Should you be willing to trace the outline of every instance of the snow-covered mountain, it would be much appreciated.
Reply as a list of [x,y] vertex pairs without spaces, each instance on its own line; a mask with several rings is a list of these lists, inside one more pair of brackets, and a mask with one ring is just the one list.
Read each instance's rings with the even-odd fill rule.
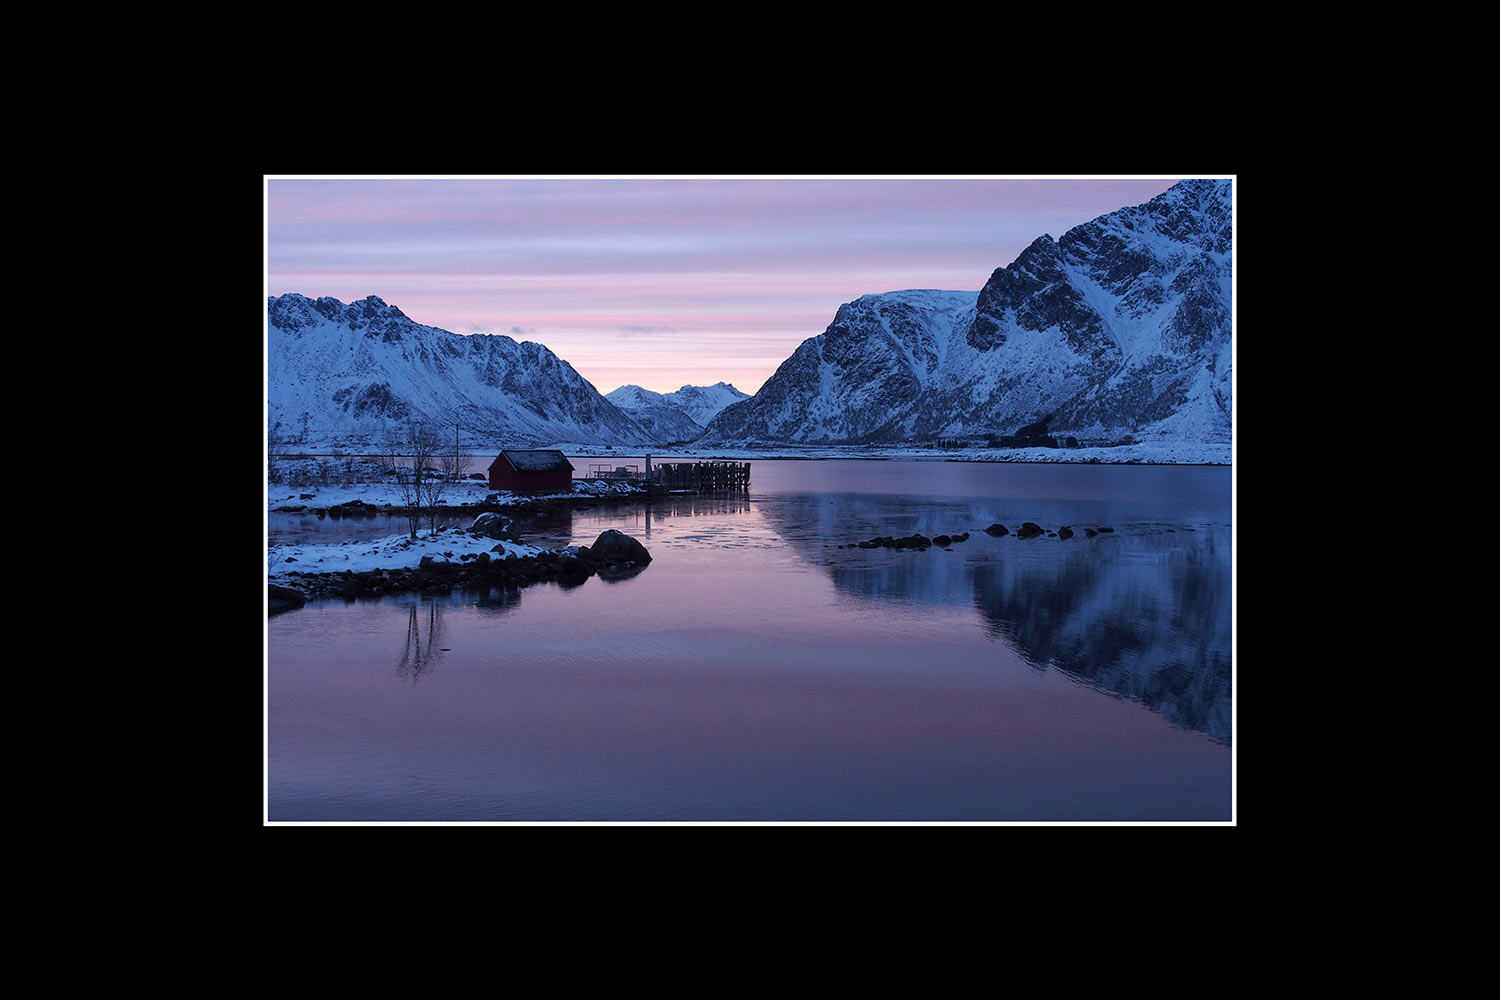
[[604,396],[653,434],[658,443],[689,441],[700,436],[709,421],[728,405],[751,397],[722,381],[712,386],[703,387],[687,385],[672,393],[659,393],[634,385],[624,385]]
[[656,443],[690,441],[702,435],[705,426],[695,421],[679,408],[665,401],[665,394],[656,393],[634,385],[626,385],[605,394],[605,398],[622,410],[650,434]]
[[653,436],[604,398],[566,362],[541,345],[498,335],[460,335],[418,323],[374,295],[347,305],[328,296],[314,300],[292,293],[268,298],[267,362],[269,421],[286,438],[305,437],[318,443],[380,443],[389,428],[421,420],[450,431],[459,424],[465,442],[483,446],[526,447],[564,443],[634,444],[651,441]]
[[825,332],[804,342],[751,399],[728,407],[712,420],[699,444],[752,445],[759,443],[891,443],[1024,433],[1077,437],[1081,443],[1106,443],[1130,434],[1139,440],[1229,441],[1231,428],[1231,181],[1185,180],[1143,205],[1121,209],[1069,230],[1059,241],[1041,235],[1008,266],[995,270],[979,293],[922,290],[866,295],[841,307]]
[[731,384],[721,381],[711,386],[695,386],[685,385],[675,392],[664,394],[662,399],[683,410],[688,416],[701,425],[706,426],[718,413],[731,404],[750,398],[750,395],[737,389]]

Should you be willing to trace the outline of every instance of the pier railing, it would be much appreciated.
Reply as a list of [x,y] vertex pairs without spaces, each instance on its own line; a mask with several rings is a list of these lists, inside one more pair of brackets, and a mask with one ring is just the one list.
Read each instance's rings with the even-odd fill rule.
[[639,465],[609,465],[596,463],[590,465],[589,478],[594,479],[637,481],[642,480]]

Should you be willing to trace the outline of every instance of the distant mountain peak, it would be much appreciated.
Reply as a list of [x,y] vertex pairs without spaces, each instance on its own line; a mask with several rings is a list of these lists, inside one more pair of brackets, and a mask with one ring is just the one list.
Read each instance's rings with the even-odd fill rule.
[[705,425],[726,407],[750,397],[727,383],[721,381],[711,386],[684,385],[673,393],[657,393],[635,385],[624,385],[606,394],[606,398],[629,414],[644,427],[653,430],[660,441],[666,442],[690,440],[702,434]]

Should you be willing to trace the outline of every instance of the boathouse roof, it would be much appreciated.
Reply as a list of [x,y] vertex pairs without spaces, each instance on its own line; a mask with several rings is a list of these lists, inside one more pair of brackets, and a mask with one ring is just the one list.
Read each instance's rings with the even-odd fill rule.
[[574,468],[562,451],[554,449],[546,450],[518,450],[504,449],[491,464],[490,469],[503,458],[507,460],[513,468],[519,471],[547,471],[565,469],[571,472]]

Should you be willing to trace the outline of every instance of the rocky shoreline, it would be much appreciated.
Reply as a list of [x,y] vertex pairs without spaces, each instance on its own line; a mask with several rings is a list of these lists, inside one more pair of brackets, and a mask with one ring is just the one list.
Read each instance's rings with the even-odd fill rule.
[[596,575],[606,579],[624,579],[641,572],[652,559],[648,551],[637,539],[611,528],[601,533],[593,544],[522,556],[511,553],[496,558],[492,552],[505,552],[505,541],[518,542],[510,520],[495,511],[482,514],[466,532],[498,540],[491,552],[466,553],[456,558],[445,552],[442,559],[425,554],[417,567],[382,568],[360,571],[287,573],[282,584],[268,584],[268,615],[301,607],[310,599],[328,597],[360,598],[407,592],[435,595],[451,593],[454,589],[518,589],[534,583],[555,582],[567,587],[579,585]]

